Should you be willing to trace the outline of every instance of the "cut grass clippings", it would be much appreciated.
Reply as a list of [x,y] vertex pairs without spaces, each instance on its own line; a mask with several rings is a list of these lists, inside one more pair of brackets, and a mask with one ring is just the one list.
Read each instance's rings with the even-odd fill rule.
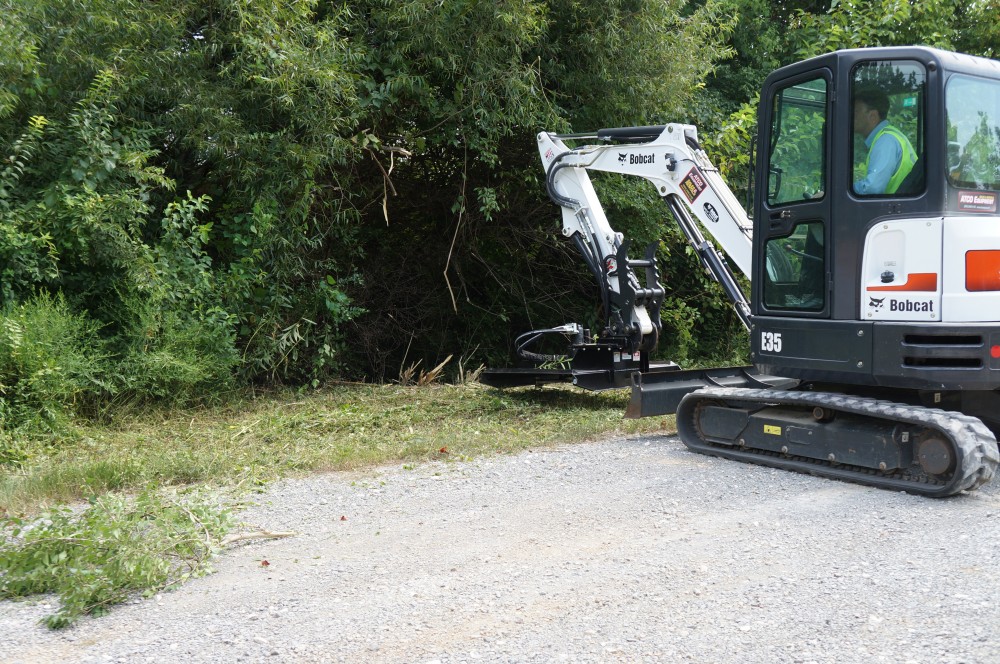
[[43,618],[43,623],[52,628],[68,627],[84,614],[99,615],[137,593],[148,596],[210,572],[211,554],[220,547],[229,528],[230,513],[216,505],[212,499],[192,493],[184,496],[168,495],[154,487],[148,487],[134,496],[110,493],[93,498],[86,509],[52,508],[31,519],[11,518],[6,530],[7,540],[0,548],[0,599],[26,598],[33,595],[56,594],[59,600],[58,610]]
[[498,391],[480,385],[403,387],[351,384],[305,394],[287,391],[248,398],[225,407],[146,414],[120,422],[114,427],[80,425],[72,441],[30,451],[29,460],[19,467],[0,471],[0,514],[33,513],[48,506],[108,492],[136,490],[153,482],[162,485],[205,484],[234,489],[257,487],[281,476],[313,471],[354,469],[387,463],[432,460],[458,461],[478,456],[581,441],[613,433],[625,434],[673,429],[673,417],[626,420],[622,416],[629,397],[626,390],[594,394],[563,386]]
[[[420,387],[345,385],[307,394],[284,392],[248,398],[223,408],[148,413],[119,421],[114,427],[79,423],[63,442],[24,441],[25,463],[0,468],[0,599],[55,593],[60,607],[42,621],[53,629],[69,626],[84,615],[96,615],[136,594],[149,595],[210,571],[209,556],[230,542],[258,534],[227,536],[235,494],[279,477],[312,471],[354,469],[386,463],[431,460],[460,463],[474,457],[592,439],[603,435],[673,430],[673,417],[623,420],[627,392],[592,394],[561,386],[499,391],[471,384],[462,386],[429,385]],[[87,505],[63,506],[86,499]]]

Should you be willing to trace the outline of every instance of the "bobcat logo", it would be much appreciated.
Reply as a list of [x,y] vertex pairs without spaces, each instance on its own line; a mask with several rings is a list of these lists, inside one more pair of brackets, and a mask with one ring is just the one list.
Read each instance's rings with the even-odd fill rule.
[[618,160],[620,164],[624,164],[628,158],[628,154],[626,153],[619,153],[618,158]]
[[703,207],[706,214],[711,222],[718,223],[720,219],[720,215],[714,206],[710,203],[706,202]]
[[885,297],[878,299],[870,297],[869,307],[876,312],[880,311],[884,305]]

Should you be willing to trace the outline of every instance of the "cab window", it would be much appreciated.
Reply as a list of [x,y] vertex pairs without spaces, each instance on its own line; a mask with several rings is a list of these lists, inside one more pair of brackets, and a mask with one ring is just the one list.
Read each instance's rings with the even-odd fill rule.
[[827,81],[821,77],[781,88],[775,95],[769,148],[767,202],[771,207],[823,197],[825,176],[825,136],[827,113]]
[[[826,167],[826,142],[828,82],[824,77],[817,77],[785,86],[775,93],[769,141],[767,204],[772,207],[818,201],[825,197]],[[768,309],[816,313],[825,308],[825,276],[826,272],[825,227],[820,219],[800,223],[781,235],[769,238],[765,245],[765,268],[763,276],[763,303]]]
[[1000,189],[1000,82],[963,75],[953,75],[946,86],[946,105],[948,140],[948,180],[954,187],[970,189]]
[[797,224],[788,236],[771,238],[766,245],[766,265],[763,294],[764,304],[771,309],[817,312],[825,307],[825,258],[823,224],[817,221]]
[[914,196],[923,193],[925,187],[924,162],[922,158],[924,148],[926,72],[921,62],[907,60],[882,60],[862,63],[853,70],[851,95],[853,144],[852,155],[852,190],[855,195],[863,197],[888,196]]

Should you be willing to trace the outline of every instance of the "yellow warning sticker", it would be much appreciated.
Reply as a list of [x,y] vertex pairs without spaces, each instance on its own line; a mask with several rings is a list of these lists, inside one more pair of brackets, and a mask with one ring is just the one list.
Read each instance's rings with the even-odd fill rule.
[[780,436],[781,434],[781,427],[773,425],[764,425],[763,430],[765,434],[777,435]]

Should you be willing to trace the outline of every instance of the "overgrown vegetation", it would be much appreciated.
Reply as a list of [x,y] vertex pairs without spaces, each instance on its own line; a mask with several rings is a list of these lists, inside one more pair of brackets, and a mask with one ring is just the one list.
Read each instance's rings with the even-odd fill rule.
[[[559,218],[545,198],[533,142],[536,130],[659,122],[680,117],[714,63],[728,52],[727,2],[516,0],[499,4],[470,0],[341,3],[318,0],[258,4],[221,0],[159,4],[127,0],[8,2],[1,26],[0,135],[5,160],[0,171],[0,316],[15,323],[23,308],[80,328],[67,353],[92,360],[85,385],[73,368],[56,362],[47,383],[17,367],[0,375],[4,412],[5,457],[21,458],[10,434],[50,435],[60,417],[114,415],[119,404],[181,404],[211,401],[231,388],[265,384],[318,385],[340,377],[380,382],[395,378],[404,363],[433,367],[452,354],[468,366],[508,364],[511,336],[531,326],[595,317],[592,279],[556,232]],[[647,242],[662,239],[650,193],[614,184],[608,202],[623,213],[622,230]],[[715,352],[708,338],[727,339],[733,316],[701,320],[715,331],[687,339],[680,352],[696,357]],[[52,404],[44,427],[31,427],[22,407],[24,389]],[[677,286],[677,301],[720,300],[707,279]],[[61,390],[50,398],[38,392],[47,385]],[[34,353],[22,343],[16,354]]]

